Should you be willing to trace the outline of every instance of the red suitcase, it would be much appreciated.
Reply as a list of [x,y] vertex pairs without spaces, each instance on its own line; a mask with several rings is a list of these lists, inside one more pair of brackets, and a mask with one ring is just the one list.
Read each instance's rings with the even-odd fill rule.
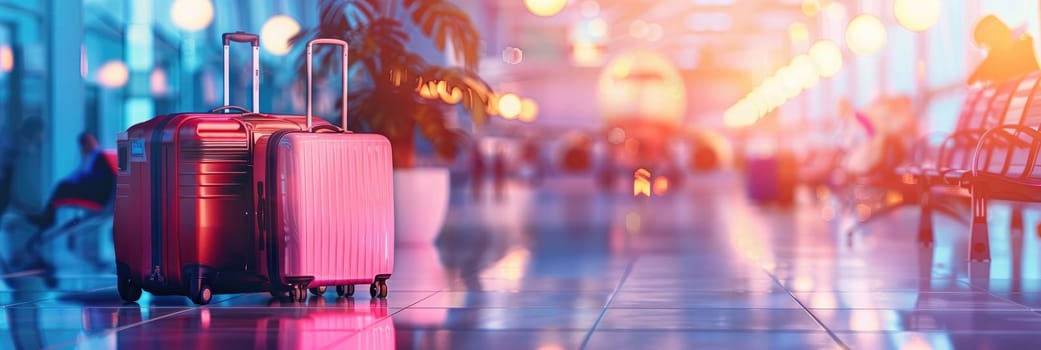
[[[269,285],[264,265],[256,260],[257,242],[253,225],[252,151],[256,139],[283,129],[303,129],[306,120],[298,116],[272,116],[255,113],[244,114],[225,114],[218,111],[242,107],[225,106],[208,113],[187,113],[161,116],[133,126],[118,137],[119,170],[117,181],[113,235],[115,244],[119,294],[124,300],[135,301],[140,297],[142,289],[156,295],[186,295],[199,305],[208,303],[213,293],[269,290]],[[255,34],[224,34],[225,58],[225,78],[227,78],[227,49],[230,41],[251,42],[253,50],[254,96],[258,96],[258,66],[259,40]],[[259,104],[255,97],[254,112]]]
[[[259,235],[268,239],[271,248],[266,251],[273,294],[303,301],[309,288],[314,295],[322,295],[326,287],[335,286],[339,295],[352,295],[356,284],[369,284],[372,297],[385,297],[387,293],[386,281],[392,273],[394,255],[394,224],[391,146],[384,136],[372,134],[356,134],[331,126],[316,126],[312,128],[308,125],[307,131],[283,130],[258,140],[255,163],[258,169],[266,169],[266,173],[257,171],[258,207],[267,209],[258,213]],[[308,97],[308,121],[312,115],[311,100],[311,60],[314,44],[329,44],[341,46],[343,50],[343,100],[347,101],[347,43],[332,39],[315,39],[307,45]],[[347,113],[345,109],[341,111],[342,125],[347,126]]]

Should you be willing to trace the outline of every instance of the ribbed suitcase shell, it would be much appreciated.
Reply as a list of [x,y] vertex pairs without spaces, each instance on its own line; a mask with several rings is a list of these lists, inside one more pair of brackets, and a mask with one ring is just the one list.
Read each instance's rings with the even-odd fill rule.
[[275,186],[267,185],[269,206],[270,219],[265,227],[270,231],[272,246],[276,248],[271,267],[271,279],[287,285],[293,280],[313,278],[308,287],[362,284],[372,283],[377,277],[386,278],[392,273],[394,256],[393,180],[390,143],[384,136],[368,134],[280,132],[258,142],[258,159],[264,153],[269,154],[263,166],[268,169],[267,177],[277,179]]

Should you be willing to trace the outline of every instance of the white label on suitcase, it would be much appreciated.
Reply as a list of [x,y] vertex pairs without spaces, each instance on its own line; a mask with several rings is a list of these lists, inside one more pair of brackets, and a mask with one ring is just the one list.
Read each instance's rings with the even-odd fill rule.
[[142,139],[133,139],[130,143],[130,160],[134,162],[143,162],[147,161],[147,158],[145,150],[145,141]]

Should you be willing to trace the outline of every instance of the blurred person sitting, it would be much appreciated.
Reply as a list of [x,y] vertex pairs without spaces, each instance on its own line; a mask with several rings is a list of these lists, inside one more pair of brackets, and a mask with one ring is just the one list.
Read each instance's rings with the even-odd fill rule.
[[28,216],[30,222],[42,229],[46,229],[54,225],[56,208],[65,205],[75,205],[94,210],[100,210],[108,205],[114,194],[116,179],[116,172],[115,168],[101,150],[95,137],[88,133],[82,133],[78,139],[82,160],[80,168],[60,182],[52,194],[42,213]]
[[977,45],[988,50],[987,56],[970,76],[967,81],[969,85],[978,83],[991,84],[1004,82],[1039,69],[1033,43],[1033,38],[1021,30],[1014,31],[994,15],[987,15],[975,27],[974,38]]

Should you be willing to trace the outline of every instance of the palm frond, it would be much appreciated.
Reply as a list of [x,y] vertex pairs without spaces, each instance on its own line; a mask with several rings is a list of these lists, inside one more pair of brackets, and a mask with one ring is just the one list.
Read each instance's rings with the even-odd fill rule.
[[421,30],[423,34],[433,40],[437,49],[443,52],[448,48],[448,42],[451,41],[454,52],[451,53],[462,58],[465,66],[472,69],[476,67],[479,60],[479,34],[469,17],[461,8],[450,2],[443,0],[403,0],[406,9],[410,11],[410,17]]

